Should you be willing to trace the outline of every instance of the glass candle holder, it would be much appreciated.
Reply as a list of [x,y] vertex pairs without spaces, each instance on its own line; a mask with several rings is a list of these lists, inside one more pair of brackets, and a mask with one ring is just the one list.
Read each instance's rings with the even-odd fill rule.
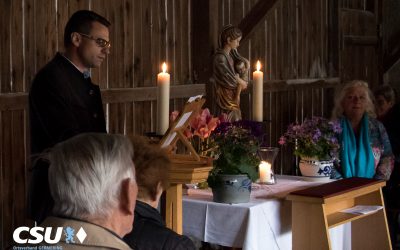
[[262,184],[276,184],[276,180],[274,172],[274,165],[275,159],[279,151],[279,148],[275,147],[260,147],[258,154],[261,161],[259,167],[259,183]]

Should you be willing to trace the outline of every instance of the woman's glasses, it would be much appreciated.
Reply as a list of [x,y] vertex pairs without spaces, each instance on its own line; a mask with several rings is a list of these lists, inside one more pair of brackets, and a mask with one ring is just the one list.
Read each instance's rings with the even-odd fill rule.
[[79,34],[83,36],[96,42],[97,45],[102,48],[110,48],[111,46],[111,45],[110,41],[108,41],[104,39],[100,38],[96,38],[92,36],[82,33],[76,32]]

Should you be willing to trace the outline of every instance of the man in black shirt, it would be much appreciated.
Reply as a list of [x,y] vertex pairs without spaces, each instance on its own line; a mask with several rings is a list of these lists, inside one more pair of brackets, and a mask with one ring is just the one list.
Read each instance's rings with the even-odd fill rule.
[[65,52],[56,54],[50,62],[38,72],[32,83],[29,95],[30,113],[32,176],[28,198],[28,211],[30,218],[40,223],[51,211],[53,203],[48,186],[48,163],[40,157],[43,152],[52,147],[57,143],[84,132],[94,132],[107,133],[100,91],[99,87],[91,82],[89,69],[99,67],[110,51],[109,32],[110,22],[96,13],[86,10],[80,10],[73,14],[66,25],[64,35],[64,42]]

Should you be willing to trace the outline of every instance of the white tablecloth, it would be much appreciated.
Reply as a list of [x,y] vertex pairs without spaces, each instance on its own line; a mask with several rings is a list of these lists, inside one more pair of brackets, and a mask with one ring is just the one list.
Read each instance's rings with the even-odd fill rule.
[[[188,189],[188,195],[183,196],[183,231],[185,235],[191,236],[206,242],[213,243],[226,246],[239,247],[250,250],[267,249],[291,249],[292,244],[291,221],[291,202],[285,200],[286,195],[293,191],[321,184],[320,182],[313,182],[304,180],[300,177],[288,176],[278,176],[277,184],[273,185],[263,185],[253,184],[251,199],[249,203],[236,204],[225,204],[212,202],[212,195],[211,190]],[[350,249],[350,237],[344,237],[344,235],[350,235],[351,230],[350,223],[330,230],[331,241],[333,249]]]

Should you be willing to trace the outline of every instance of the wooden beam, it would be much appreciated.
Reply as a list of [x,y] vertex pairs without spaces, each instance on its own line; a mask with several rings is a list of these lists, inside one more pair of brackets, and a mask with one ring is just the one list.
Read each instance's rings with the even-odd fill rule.
[[275,80],[265,81],[263,91],[266,92],[279,92],[284,91],[305,89],[320,88],[334,88],[340,85],[340,78],[317,78],[315,79],[311,78],[309,79],[297,79],[279,80]]
[[388,71],[396,62],[400,60],[400,43],[397,41],[400,41],[400,32],[398,32],[393,35],[393,37],[392,35],[388,41],[387,46],[387,53],[385,53],[383,61],[384,63],[384,72]]
[[[103,103],[119,103],[139,101],[147,101],[156,100],[157,96],[157,87],[142,87],[138,88],[115,88],[106,90],[102,90],[102,95]],[[171,86],[170,99],[184,98],[188,98],[188,97],[202,94],[205,95],[205,84],[188,84],[186,85],[179,85]]]
[[[114,88],[101,91],[102,95],[103,103],[111,103],[138,102],[143,101],[156,100],[156,93],[157,87],[142,87],[140,88]],[[309,79],[298,79],[276,80],[264,81],[264,92],[270,92],[281,91],[291,89],[296,89],[304,87],[334,87],[340,83],[340,78],[324,78],[318,79],[311,78]],[[11,94],[0,94],[0,111],[11,110],[17,110],[26,109],[28,106],[28,93],[15,93]],[[171,99],[184,98],[201,94],[205,94],[205,84],[190,84],[186,85],[181,85],[171,86]]]
[[0,111],[15,110],[21,110],[25,109],[28,105],[28,93],[13,93],[9,94],[0,94]]
[[400,45],[398,49],[397,47],[397,50],[393,51],[392,54],[389,55],[385,55],[384,62],[384,72],[386,72],[391,69],[391,67],[397,63],[400,59]]
[[[119,103],[128,102],[156,100],[157,87],[142,87],[140,88],[116,88],[101,90],[102,95],[103,103]],[[13,110],[22,110],[28,108],[28,93],[14,93],[12,94],[0,94],[0,111]],[[179,85],[171,86],[171,90],[170,97],[172,99],[182,98],[186,98],[197,95],[205,94],[205,84],[189,84],[187,85]]]
[[375,46],[378,44],[378,38],[375,36],[359,36],[349,35],[345,35],[344,38],[345,43],[356,45]]
[[271,8],[272,10],[272,8],[278,0],[259,0],[247,14],[241,21],[238,26],[241,30],[243,34],[242,35],[242,40],[240,41],[244,42],[250,35],[255,29],[255,28],[266,15]]
[[[114,88],[101,91],[102,95],[103,103],[113,103],[136,102],[154,100],[156,100],[156,93],[157,87],[142,87],[140,88]],[[276,80],[264,81],[264,92],[271,92],[282,91],[291,89],[323,87],[333,87],[341,83],[339,78],[312,78],[308,79],[298,79]],[[15,93],[11,94],[0,94],[0,111],[11,110],[17,110],[26,109],[28,105],[28,93]],[[184,98],[201,94],[205,94],[205,84],[190,84],[186,85],[181,85],[171,86],[171,99]]]

